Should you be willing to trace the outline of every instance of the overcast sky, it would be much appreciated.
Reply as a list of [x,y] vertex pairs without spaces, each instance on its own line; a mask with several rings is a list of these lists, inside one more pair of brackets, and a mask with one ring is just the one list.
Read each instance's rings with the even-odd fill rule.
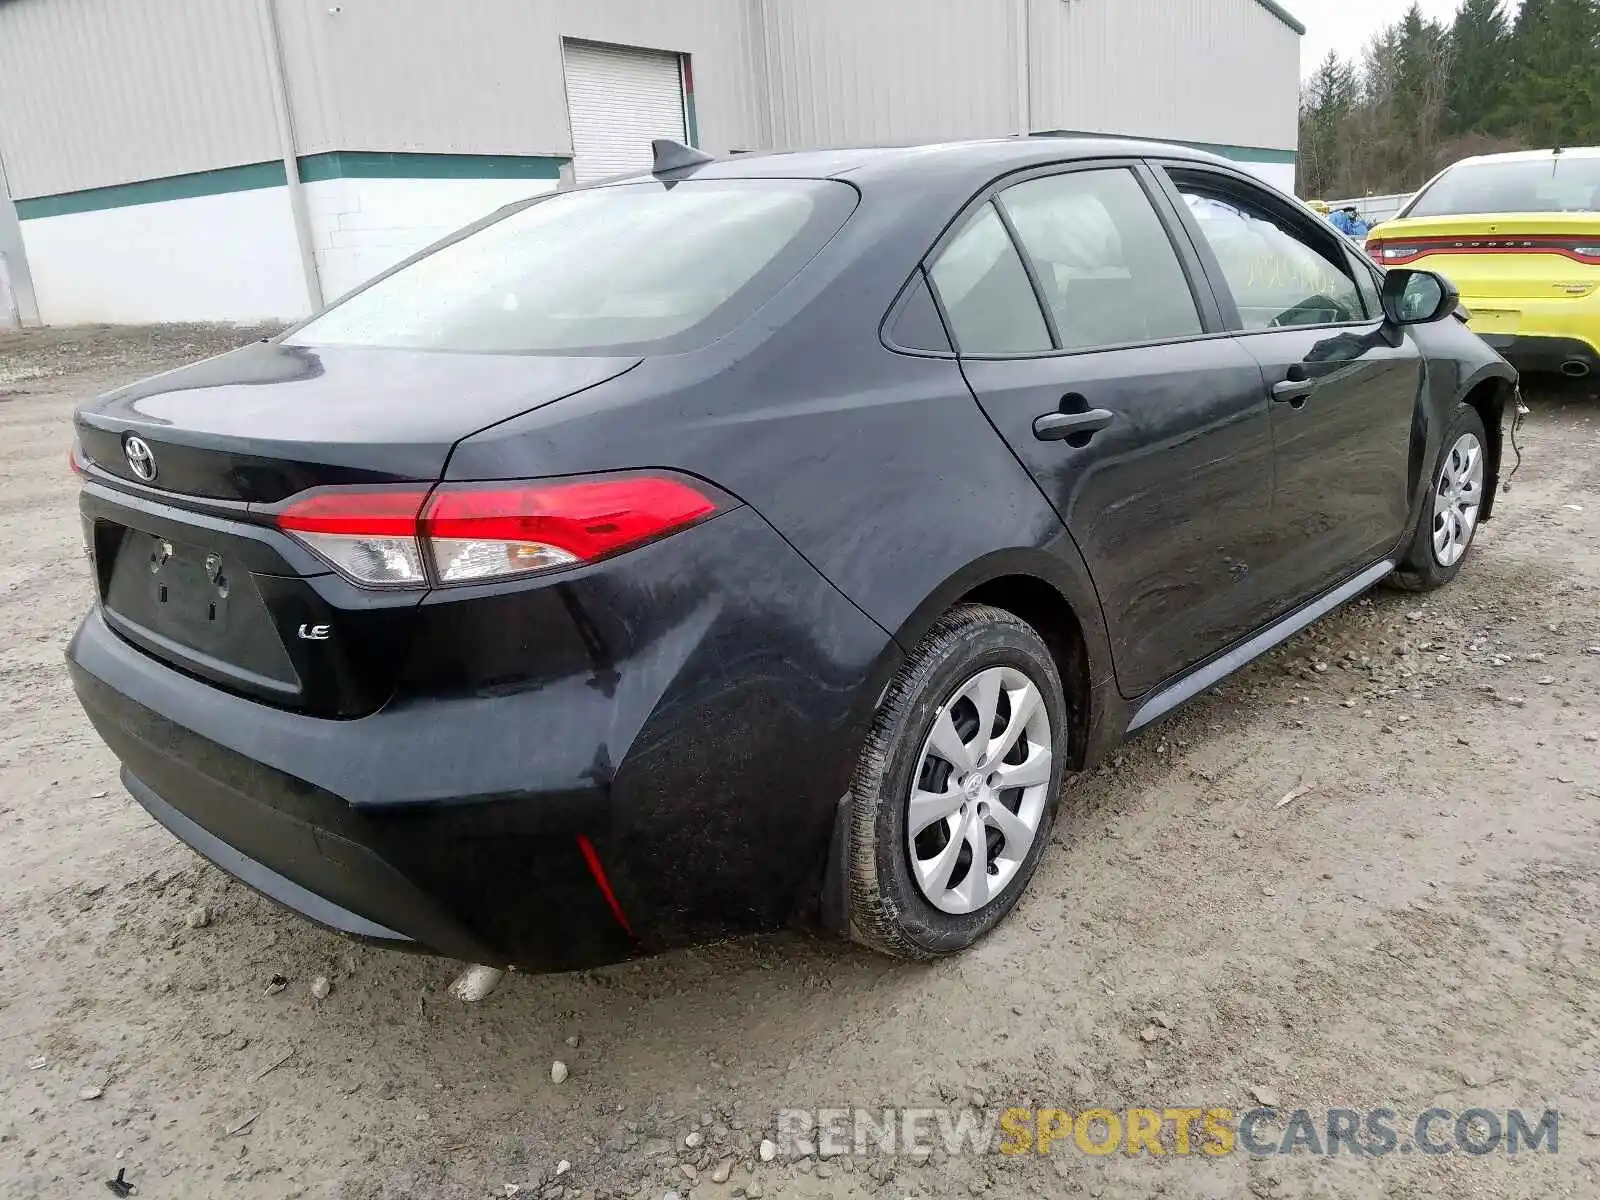
[[[1383,27],[1398,20],[1408,8],[1410,0],[1281,0],[1283,6],[1300,20],[1308,30],[1301,43],[1301,77],[1310,74],[1332,48],[1344,59],[1358,58],[1370,37]],[[1425,16],[1448,24],[1459,5],[1459,0],[1419,0]]]

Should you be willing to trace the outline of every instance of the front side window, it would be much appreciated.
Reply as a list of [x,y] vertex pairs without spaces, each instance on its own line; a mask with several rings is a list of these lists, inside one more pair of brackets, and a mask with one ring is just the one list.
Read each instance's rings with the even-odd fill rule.
[[1521,160],[1506,160],[1459,164],[1447,170],[1424,189],[1400,217],[1433,217],[1466,214],[1573,212],[1600,212],[1600,157],[1553,156]]
[[1238,308],[1243,329],[1251,330],[1360,321],[1365,315],[1359,290],[1335,244],[1320,250],[1261,207],[1178,180],[1178,187],[1218,264]]
[[1119,168],[1073,172],[1031,180],[1006,189],[1000,201],[1031,261],[1064,349],[1087,349],[1197,335],[1203,331],[1199,314],[1178,258],[1149,199],[1130,170]]
[[724,332],[772,296],[840,227],[855,207],[855,189],[835,181],[771,179],[644,182],[563,193],[524,206],[436,250],[346,298],[292,333],[289,345],[336,345],[498,353],[645,353],[690,348]]
[[931,265],[930,276],[959,352],[966,354],[1012,354],[1050,351],[1053,343],[1028,276],[1010,236],[991,203],[980,207]]

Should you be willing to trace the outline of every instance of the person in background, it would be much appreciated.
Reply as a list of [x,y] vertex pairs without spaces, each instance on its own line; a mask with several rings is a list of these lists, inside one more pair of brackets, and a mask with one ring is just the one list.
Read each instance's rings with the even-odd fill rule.
[[1364,220],[1354,206],[1347,206],[1332,213],[1329,218],[1330,222],[1343,233],[1358,241],[1365,238],[1370,228],[1369,223]]

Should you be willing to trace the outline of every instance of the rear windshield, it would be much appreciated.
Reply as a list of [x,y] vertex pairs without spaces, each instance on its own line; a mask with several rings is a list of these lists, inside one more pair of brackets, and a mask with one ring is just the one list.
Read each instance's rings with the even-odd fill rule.
[[1600,209],[1600,158],[1573,158],[1557,156],[1549,159],[1471,163],[1450,168],[1430,185],[1399,215],[1407,217],[1428,217],[1464,214],[1544,212],[1591,212]]
[[722,334],[775,293],[836,232],[855,206],[855,189],[835,181],[772,179],[632,183],[563,193],[535,201],[458,238],[352,294],[296,330],[285,340],[291,345],[336,345],[496,353],[648,353],[688,348]]

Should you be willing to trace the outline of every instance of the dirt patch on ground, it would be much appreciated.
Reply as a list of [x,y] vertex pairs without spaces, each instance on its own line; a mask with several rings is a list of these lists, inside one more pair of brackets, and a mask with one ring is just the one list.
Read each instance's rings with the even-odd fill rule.
[[[108,385],[251,338],[255,331],[174,330],[0,334],[0,1196],[94,1194],[122,1168],[143,1196],[421,1198],[527,1195],[862,1196],[1593,1196],[1600,1187],[1600,743],[1600,401],[1582,391],[1534,392],[1522,467],[1456,585],[1426,598],[1376,591],[1129,745],[1115,764],[1072,783],[1070,805],[1027,899],[1001,930],[964,958],[916,968],[796,934],[566,977],[514,978],[487,1003],[463,1008],[445,995],[453,964],[361,948],[289,916],[195,858],[133,804],[70,694],[60,653],[90,595],[65,453],[71,405]],[[1287,1110],[1393,1108],[1405,1122],[1426,1108],[1560,1109],[1559,1153],[1092,1157],[1063,1142],[1049,1155],[758,1161],[778,1107],[911,1105],[992,1115],[1007,1107],[1250,1106],[1264,1093]]]

